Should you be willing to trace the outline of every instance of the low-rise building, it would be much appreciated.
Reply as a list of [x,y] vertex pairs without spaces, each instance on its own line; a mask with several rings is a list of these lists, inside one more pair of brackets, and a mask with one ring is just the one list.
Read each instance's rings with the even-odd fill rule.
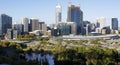
[[7,29],[7,39],[16,39],[18,36],[18,31],[13,29]]

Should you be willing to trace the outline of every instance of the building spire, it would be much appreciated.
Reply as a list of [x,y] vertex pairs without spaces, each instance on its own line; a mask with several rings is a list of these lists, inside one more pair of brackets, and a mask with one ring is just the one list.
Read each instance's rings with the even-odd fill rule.
[[68,0],[68,6],[71,6],[71,0]]

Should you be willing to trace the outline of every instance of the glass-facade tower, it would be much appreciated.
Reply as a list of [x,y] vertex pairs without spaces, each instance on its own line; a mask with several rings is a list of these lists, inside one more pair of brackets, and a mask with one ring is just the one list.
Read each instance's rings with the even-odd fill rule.
[[69,4],[68,8],[67,17],[67,21],[70,22],[75,22],[77,25],[76,29],[77,27],[76,31],[77,29],[77,34],[80,34],[82,30],[83,25],[82,27],[83,17],[83,13],[80,8],[79,6],[76,6]]
[[5,14],[1,14],[0,17],[0,35],[6,34],[7,33],[7,29],[13,28],[12,27],[12,17],[9,16]]
[[118,30],[118,19],[116,18],[112,18],[112,30]]

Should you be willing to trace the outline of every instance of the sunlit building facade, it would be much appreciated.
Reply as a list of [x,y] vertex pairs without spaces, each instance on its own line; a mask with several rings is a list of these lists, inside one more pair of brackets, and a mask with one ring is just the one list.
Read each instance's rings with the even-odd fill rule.
[[24,18],[22,19],[24,30],[24,32],[29,32],[29,19],[28,18]]
[[56,19],[55,17],[56,21],[56,24],[59,24],[57,23],[61,22],[62,18],[62,8],[60,4],[58,3],[56,6],[56,13],[55,11],[56,15]]

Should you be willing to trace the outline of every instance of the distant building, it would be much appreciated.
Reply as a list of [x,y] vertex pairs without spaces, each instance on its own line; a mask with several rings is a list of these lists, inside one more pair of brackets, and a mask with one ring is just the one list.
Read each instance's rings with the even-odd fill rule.
[[62,8],[60,4],[58,3],[56,6],[56,19],[55,17],[56,21],[56,25],[59,21],[60,23],[62,19]]
[[106,29],[102,29],[101,32],[104,36],[106,33]]
[[102,29],[106,29],[106,34],[110,34],[111,33],[110,26],[107,26]]
[[51,29],[51,35],[54,36],[59,36],[60,35],[59,32],[58,28],[56,27],[52,28]]
[[7,29],[7,39],[13,39],[13,33],[12,29]]
[[14,30],[18,30],[18,34],[22,34],[24,29],[23,28],[23,24],[14,24],[13,27]]
[[99,18],[97,20],[97,28],[98,26],[101,30],[104,26],[105,28],[106,19],[103,17]]
[[16,30],[11,29],[7,29],[7,39],[16,39],[18,36],[18,31]]
[[22,20],[24,28],[24,32],[29,32],[29,19],[27,18],[23,18]]
[[[37,20],[33,22],[32,23],[32,30],[34,31],[30,32],[28,33],[32,33],[38,36],[47,35],[47,24],[44,23],[46,22],[38,22]],[[38,24],[37,25],[37,23],[38,23]],[[35,24],[36,24],[36,25],[35,26]],[[37,28],[37,26],[38,26],[38,27]]]
[[70,35],[71,34],[76,35],[76,23],[74,22],[59,22],[57,26],[56,28],[55,26],[54,30],[57,32],[55,33],[53,34],[62,35]]
[[13,30],[13,39],[19,38],[18,37],[18,30]]
[[95,32],[96,26],[94,23],[91,23],[91,32]]
[[118,30],[118,19],[116,18],[112,18],[112,24],[111,22],[112,30]]
[[83,21],[83,25],[82,23],[83,26],[81,34],[84,35],[88,35],[91,31],[91,23],[88,21]]
[[78,25],[76,25],[77,30],[76,28],[77,32],[77,34],[80,34],[82,30],[81,31],[83,19],[83,13],[81,9],[80,10],[80,6],[76,6],[71,4],[71,2],[69,2],[67,14],[67,22],[74,22]]
[[96,28],[100,28],[100,21],[99,23],[97,19],[97,22],[95,24]]
[[39,19],[32,18],[31,20],[30,18],[30,23],[31,31],[39,30]]
[[44,23],[46,22],[39,22],[39,29],[43,35],[46,35],[47,29],[47,24]]
[[97,33],[101,33],[102,31],[101,30],[103,29],[99,28],[96,28],[95,31]]
[[77,30],[76,29],[76,23],[74,22],[66,22],[69,27],[70,31],[69,29],[70,34],[76,35]]
[[60,22],[57,26],[58,31],[57,34],[60,35],[69,35],[70,33],[70,29],[69,25],[66,25],[68,24],[64,22]]
[[12,28],[12,17],[9,16],[5,14],[1,14],[0,17],[0,35],[6,34],[7,33],[7,29]]
[[52,28],[56,27],[56,24],[51,24],[50,23],[49,28],[53,29]]
[[104,34],[110,34],[111,33],[110,26],[105,26],[107,27],[103,27],[101,30],[101,33]]
[[28,30],[30,33],[32,30],[32,26],[30,22],[28,26],[29,27]]

